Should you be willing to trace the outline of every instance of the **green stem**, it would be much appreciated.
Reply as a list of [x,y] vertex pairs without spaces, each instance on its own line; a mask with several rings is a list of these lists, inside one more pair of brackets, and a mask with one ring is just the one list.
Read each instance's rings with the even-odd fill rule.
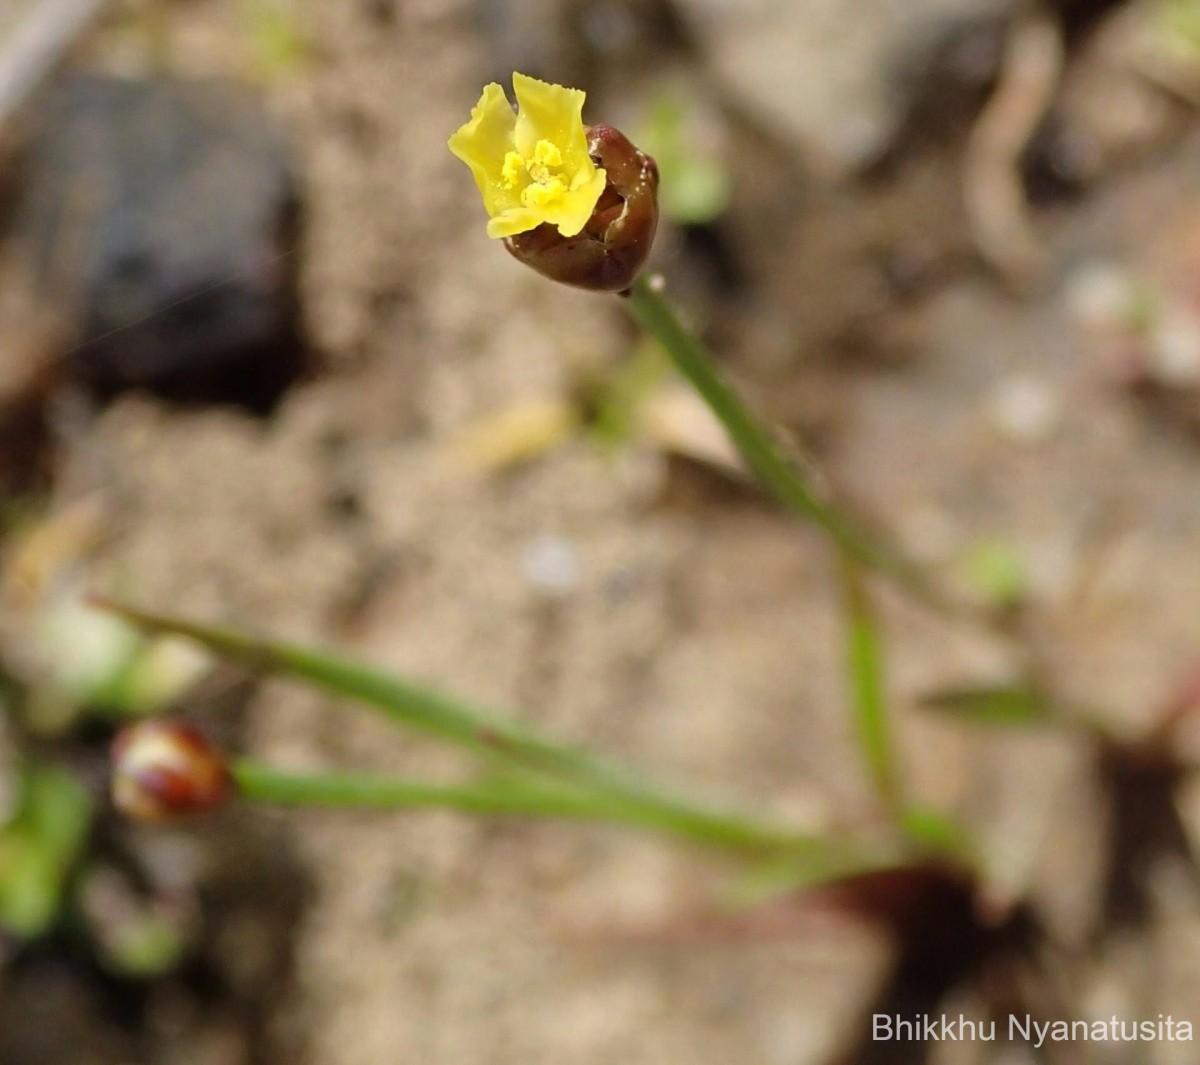
[[813,877],[840,875],[880,867],[896,859],[895,855],[869,854],[848,842],[805,835],[732,816],[720,817],[697,811],[688,817],[607,794],[513,778],[466,785],[445,785],[357,773],[294,773],[275,770],[249,761],[240,761],[233,769],[239,793],[248,800],[282,805],[407,810],[439,808],[479,815],[513,815],[603,821],[664,833],[712,849],[757,859],[788,860],[801,865]]
[[[248,667],[307,681],[332,693],[364,702],[402,723],[433,734],[495,762],[507,762],[514,770],[510,780],[519,780],[526,795],[536,794],[536,800],[570,803],[573,810],[588,809],[591,814],[664,831],[724,849],[799,854],[803,849],[824,847],[822,841],[762,822],[743,814],[714,809],[665,791],[627,769],[576,746],[553,740],[532,729],[449,696],[338,655],[274,641],[265,641],[228,629],[150,613],[97,598],[95,604],[115,613],[148,632],[186,637]],[[355,777],[340,778],[348,794],[371,795],[371,789],[356,793]],[[531,771],[551,778],[536,784],[528,783]]]
[[339,773],[300,773],[281,771],[249,761],[239,761],[233,770],[239,793],[248,800],[294,806],[365,807],[385,809],[445,808],[469,813],[505,815],[517,814],[559,817],[599,817],[598,805],[592,797],[523,787],[504,788],[494,785],[443,785],[353,772]]
[[845,621],[847,629],[847,671],[850,683],[856,731],[876,792],[889,811],[898,818],[902,815],[903,802],[891,728],[886,705],[883,654],[877,619],[861,569],[853,559],[843,555],[841,562]]
[[861,563],[888,576],[929,603],[947,610],[947,604],[919,567],[892,548],[879,542],[856,520],[827,501],[820,490],[780,449],[770,429],[755,415],[726,380],[710,351],[682,322],[661,291],[661,280],[643,274],[634,282],[628,302],[638,321],[663,347],[680,373],[691,383],[727,431],[750,470],[774,498],[788,510],[818,524],[844,552]]

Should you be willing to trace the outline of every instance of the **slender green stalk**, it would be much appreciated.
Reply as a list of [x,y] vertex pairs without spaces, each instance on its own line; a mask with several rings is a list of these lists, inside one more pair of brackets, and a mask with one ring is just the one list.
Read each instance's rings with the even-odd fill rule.
[[685,817],[608,794],[511,777],[478,783],[445,785],[359,773],[296,773],[279,771],[246,760],[234,766],[234,774],[240,795],[249,800],[283,805],[408,810],[439,808],[479,815],[513,815],[603,821],[664,833],[715,850],[800,863],[813,875],[841,875],[887,864],[894,856],[870,853],[845,841],[815,837],[733,818]]
[[[567,804],[558,811],[563,816],[595,816],[656,829],[720,848],[749,852],[825,855],[831,843],[736,812],[720,810],[666,792],[629,771],[576,746],[560,743],[524,726],[486,712],[441,693],[331,653],[256,639],[235,631],[150,613],[102,600],[96,604],[123,617],[146,631],[189,638],[250,668],[304,680],[333,693],[358,700],[407,725],[426,731],[491,760],[509,763],[522,778],[505,777],[505,786],[518,789],[527,801]],[[331,794],[360,795],[365,800],[373,794],[370,783],[357,786],[349,776],[324,784]],[[420,794],[389,781],[386,787],[401,787],[396,796],[415,798]],[[530,772],[548,775],[549,780],[528,784]],[[449,792],[425,792],[448,802],[454,796]],[[500,802],[500,792],[490,792],[491,796]]]
[[392,809],[442,808],[477,814],[511,815],[516,814],[571,818],[605,816],[595,796],[527,787],[500,787],[491,784],[467,785],[444,785],[354,772],[334,773],[301,773],[282,771],[244,760],[232,767],[239,794],[249,800],[282,805]]
[[861,569],[853,559],[842,556],[842,580],[847,641],[846,648],[847,664],[857,736],[878,796],[893,814],[900,815],[902,802],[892,734],[886,706],[883,653],[876,616]]
[[643,274],[634,282],[628,302],[640,324],[655,337],[667,353],[680,373],[691,383],[727,431],[748,467],[772,496],[787,509],[818,524],[842,551],[869,567],[888,576],[932,605],[947,609],[947,604],[919,567],[890,546],[881,543],[856,520],[829,502],[808,476],[785,456],[769,428],[754,414],[725,379],[715,359],[702,342],[683,325],[667,299],[661,294],[661,281]]

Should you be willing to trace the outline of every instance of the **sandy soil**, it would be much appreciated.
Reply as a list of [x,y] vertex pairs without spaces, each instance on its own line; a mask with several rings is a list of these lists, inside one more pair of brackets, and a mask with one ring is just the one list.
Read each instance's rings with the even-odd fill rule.
[[[443,146],[493,69],[464,0],[410,0],[394,5],[309,0],[304,21],[319,46],[313,69],[270,90],[302,156],[310,212],[303,267],[307,314],[329,372],[296,390],[269,423],[226,412],[178,412],[139,397],[115,402],[75,444],[61,482],[72,492],[101,491],[116,519],[105,568],[146,604],[290,637],[328,641],[641,762],[666,776],[822,827],[870,809],[846,718],[840,617],[830,553],[816,534],[642,445],[608,457],[579,440],[504,476],[472,477],[449,470],[446,447],[464,427],[513,403],[565,394],[578,366],[606,366],[629,349],[632,332],[617,301],[557,289],[520,268],[485,238],[471,184]],[[320,1065],[374,1065],[408,1059],[450,1064],[820,1062],[845,1035],[886,958],[886,945],[852,927],[831,927],[805,938],[697,946],[671,937],[672,923],[704,903],[726,872],[697,856],[600,828],[308,813],[285,816],[312,868],[317,895],[297,933],[296,983],[280,1023]],[[1200,506],[1194,441],[1114,387],[1064,295],[1078,267],[1102,258],[1169,281],[1200,226],[1194,182],[1200,147],[1194,135],[1162,162],[1126,174],[1079,209],[1046,218],[1044,235],[1062,280],[1024,304],[974,272],[879,327],[910,355],[894,365],[834,366],[825,351],[788,367],[731,344],[752,393],[785,372],[830,397],[821,447],[841,483],[931,561],[949,568],[974,539],[1002,535],[1030,559],[1037,644],[1061,690],[1131,733],[1145,726],[1197,651]],[[891,692],[904,722],[905,758],[922,797],[975,818],[996,868],[1034,880],[1036,897],[1066,940],[1083,941],[1095,911],[1101,823],[1089,750],[1056,736],[972,734],[912,709],[923,691],[1011,673],[1012,653],[982,633],[949,625],[886,595]],[[440,775],[457,763],[358,711],[273,682],[253,699],[250,749],[283,766],[351,765]],[[1165,974],[1137,1015],[1193,1009],[1200,912],[1166,884],[1161,935],[1085,975],[1106,1015],[1134,993],[1136,965]],[[567,591],[542,590],[528,575],[527,556],[545,536],[562,539],[578,559],[578,581]],[[1029,382],[1052,414],[1030,434],[994,411],[1012,381]],[[795,252],[798,277],[813,273],[818,251]],[[782,267],[769,294],[782,307],[789,298]],[[181,30],[201,42],[212,9]],[[845,324],[840,319],[807,334],[816,343]],[[898,209],[873,207],[888,228]]]

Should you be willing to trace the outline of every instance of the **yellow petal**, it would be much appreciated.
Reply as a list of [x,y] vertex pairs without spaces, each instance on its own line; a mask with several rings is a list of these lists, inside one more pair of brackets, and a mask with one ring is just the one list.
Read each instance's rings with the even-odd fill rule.
[[567,192],[555,203],[545,206],[515,206],[496,215],[488,222],[487,235],[495,239],[508,237],[529,231],[544,223],[554,224],[563,237],[575,237],[586,225],[606,184],[606,172],[596,168],[590,179],[578,188]]
[[585,93],[514,73],[513,82],[520,109],[515,115],[500,86],[494,83],[486,86],[468,121],[447,142],[451,152],[470,167],[490,218],[487,234],[495,239],[527,232],[546,222],[553,225],[566,237],[576,236],[585,226],[605,186],[604,171],[598,171],[588,153],[582,115]]
[[487,236],[494,239],[510,237],[534,229],[547,220],[545,210],[516,206],[503,211],[490,219],[487,226]]
[[563,165],[571,172],[589,162],[586,140],[582,119],[582,110],[586,96],[584,91],[547,83],[519,73],[513,73],[513,84],[519,110],[515,132],[516,149],[527,158],[533,157],[538,140],[548,140],[562,152]]
[[606,171],[593,168],[593,173],[586,182],[562,196],[561,200],[544,210],[544,221],[556,225],[560,234],[564,237],[576,236],[584,227],[594,211],[597,202],[605,187],[606,181]]
[[484,200],[485,208],[493,217],[515,203],[516,194],[505,186],[503,171],[506,154],[513,149],[516,117],[500,85],[492,82],[485,87],[479,101],[472,111],[470,120],[448,139],[449,150],[470,168]]

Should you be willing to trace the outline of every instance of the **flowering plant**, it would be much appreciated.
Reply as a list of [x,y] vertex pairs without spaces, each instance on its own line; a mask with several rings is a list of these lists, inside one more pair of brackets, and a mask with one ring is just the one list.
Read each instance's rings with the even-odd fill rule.
[[581,116],[586,93],[515,73],[512,79],[519,109],[514,112],[499,84],[487,84],[468,121],[448,139],[449,150],[471,168],[488,216],[487,235],[502,240],[513,255],[552,280],[594,290],[627,292],[649,254],[657,225],[658,170],[653,161],[611,125],[584,126]]

